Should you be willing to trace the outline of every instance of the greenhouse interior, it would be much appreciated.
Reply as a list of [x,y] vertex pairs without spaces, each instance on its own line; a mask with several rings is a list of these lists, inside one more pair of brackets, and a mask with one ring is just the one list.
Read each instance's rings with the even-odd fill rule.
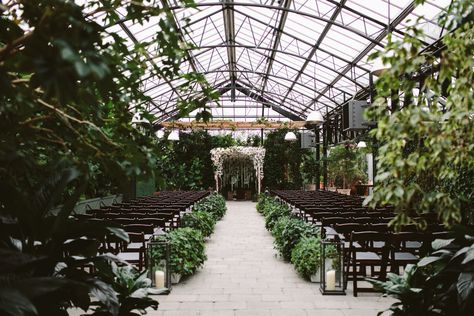
[[247,315],[333,315],[337,316],[396,315],[474,315],[474,1],[467,0],[1,0],[0,9],[0,315],[10,316]]

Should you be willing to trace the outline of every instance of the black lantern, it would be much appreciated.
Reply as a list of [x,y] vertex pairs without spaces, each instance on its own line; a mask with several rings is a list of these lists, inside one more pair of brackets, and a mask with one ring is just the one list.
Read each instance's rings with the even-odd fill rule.
[[323,295],[345,295],[344,268],[344,262],[343,258],[344,248],[344,243],[335,239],[324,239],[321,244],[321,277],[320,290]]
[[170,257],[170,245],[168,241],[164,240],[150,240],[149,244],[148,242],[147,255],[149,276],[152,281],[152,287],[156,289],[155,294],[169,294],[171,290],[171,280]]

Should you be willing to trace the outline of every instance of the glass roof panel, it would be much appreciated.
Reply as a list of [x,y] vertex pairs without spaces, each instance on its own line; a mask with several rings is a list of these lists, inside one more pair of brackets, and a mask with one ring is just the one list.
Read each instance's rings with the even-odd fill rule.
[[[399,39],[404,36],[407,28],[415,24],[423,28],[427,36],[423,40],[425,45],[429,45],[443,35],[442,29],[437,23],[438,15],[449,6],[451,0],[428,0],[421,6],[411,6],[411,0],[347,0],[340,6],[340,0],[296,0],[290,1],[244,0],[235,1],[196,0],[197,8],[185,8],[176,0],[168,0],[174,14],[180,36],[193,45],[181,65],[181,74],[193,71],[204,73],[210,85],[221,86],[237,84],[252,97],[236,90],[236,99],[233,103],[228,90],[221,98],[222,109],[213,110],[218,115],[244,119],[261,117],[262,96],[274,106],[300,117],[313,107],[334,107],[368,86],[370,70],[373,62],[367,60],[368,55],[383,48],[386,43],[387,24],[392,22],[392,38]],[[114,32],[127,39],[126,44],[131,48],[137,43],[150,42],[145,57],[150,68],[143,76],[141,87],[154,100],[150,107],[156,109],[157,116],[162,116],[163,112],[174,112],[177,98],[187,98],[190,93],[199,97],[202,87],[196,86],[191,92],[185,93],[178,88],[187,81],[179,77],[171,81],[161,79],[159,73],[163,58],[158,55],[153,38],[159,29],[157,16],[142,24],[137,24],[125,19],[126,11],[120,8],[118,12],[124,19],[123,23],[109,27],[108,32]],[[265,107],[265,116],[283,116],[275,112]],[[103,12],[92,17],[103,26]]]

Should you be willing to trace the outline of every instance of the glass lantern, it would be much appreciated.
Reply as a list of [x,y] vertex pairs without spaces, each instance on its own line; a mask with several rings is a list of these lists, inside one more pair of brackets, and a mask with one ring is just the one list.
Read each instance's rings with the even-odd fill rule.
[[171,280],[170,257],[170,245],[168,241],[162,240],[151,240],[148,244],[147,253],[147,257],[149,278],[152,280],[152,286],[155,290],[154,292],[157,294],[169,294],[171,290]]
[[324,239],[321,244],[321,277],[320,290],[323,295],[345,295],[344,268],[344,259],[343,255],[344,251],[344,243],[335,239]]

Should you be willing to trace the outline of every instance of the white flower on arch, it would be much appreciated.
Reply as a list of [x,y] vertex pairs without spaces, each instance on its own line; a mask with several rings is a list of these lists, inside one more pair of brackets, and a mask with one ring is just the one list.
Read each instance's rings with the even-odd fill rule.
[[261,191],[261,181],[264,176],[263,170],[263,166],[265,154],[265,149],[261,147],[253,147],[235,146],[225,148],[216,148],[211,150],[211,159],[215,167],[215,172],[216,190],[219,190],[218,185],[218,179],[222,176],[223,172],[223,164],[226,159],[249,158],[252,160],[258,182],[258,193],[262,192]]

